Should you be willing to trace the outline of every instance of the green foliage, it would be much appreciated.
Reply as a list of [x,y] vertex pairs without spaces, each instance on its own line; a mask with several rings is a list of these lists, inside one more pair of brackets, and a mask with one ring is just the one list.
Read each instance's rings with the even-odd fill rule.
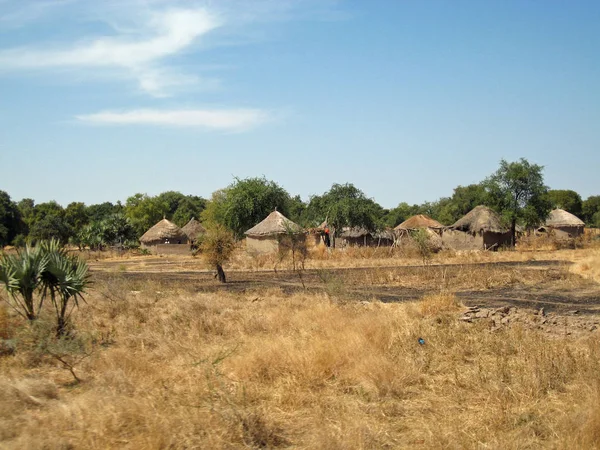
[[172,221],[179,226],[182,227],[188,223],[193,218],[199,219],[206,206],[207,202],[204,198],[197,196],[190,195],[182,197],[172,217]]
[[58,335],[62,335],[66,332],[71,312],[81,299],[89,282],[88,268],[86,262],[74,256],[70,256],[58,240],[41,241],[36,247],[26,246],[24,250],[20,250],[16,255],[4,255],[0,260],[0,280],[4,285],[9,295],[8,304],[21,316],[31,321],[37,318],[46,298],[50,297],[56,313],[56,330]]
[[372,232],[377,229],[384,212],[382,207],[373,200],[366,197],[364,193],[348,182],[344,185],[334,184],[329,191],[320,196],[313,196],[310,200],[305,212],[306,222],[316,226],[326,219],[329,224],[339,233],[343,227],[362,227]]
[[276,209],[285,215],[289,216],[289,208],[291,201],[289,194],[278,184],[263,177],[258,178],[237,179],[225,189],[215,192],[202,217],[209,227],[211,223],[223,225],[233,232],[236,238],[242,238],[244,232],[258,223]]
[[414,215],[418,213],[419,209],[419,205],[410,205],[402,201],[397,207],[390,210],[383,216],[382,220],[384,225],[391,228],[395,227],[409,218]]
[[491,206],[501,214],[506,222],[510,225],[514,245],[516,233],[516,225],[518,221],[529,227],[537,226],[545,220],[551,208],[548,198],[548,188],[544,184],[543,173],[543,166],[532,164],[522,157],[518,162],[509,162],[501,160],[499,169],[492,175],[486,179],[484,183]]
[[431,217],[444,224],[451,225],[461,218],[478,205],[487,205],[489,203],[485,187],[481,184],[472,184],[467,186],[459,186],[454,189],[453,195],[440,205],[439,211],[436,211]]
[[21,215],[17,205],[13,202],[8,194],[4,191],[0,191],[0,248],[12,242],[17,235],[22,231],[23,226],[21,219]]
[[87,206],[86,214],[90,223],[95,222],[100,222],[110,215],[124,212],[123,211],[123,207],[119,201],[116,205],[110,202],[103,202],[105,203],[91,205]]
[[71,229],[75,232],[80,229],[89,222],[88,210],[84,203],[78,202],[71,202],[64,211],[64,217],[66,222]]
[[88,247],[92,250],[101,250],[108,246],[121,244],[129,247],[131,242],[136,240],[136,233],[129,219],[123,213],[116,213],[108,216],[100,222],[93,222],[80,229],[76,237],[77,244],[81,247]]
[[155,197],[151,197],[146,194],[138,193],[128,198],[125,205],[125,214],[129,219],[138,237],[142,235],[151,227],[168,215],[169,209],[169,205],[166,200]]
[[30,230],[29,238],[35,242],[42,240],[47,240],[56,239],[65,244],[67,243],[72,233],[72,231],[65,219],[63,215],[48,214],[36,220]]
[[33,223],[35,219],[34,215],[35,207],[35,203],[33,199],[26,198],[18,202],[17,206],[25,227],[24,234],[28,234],[29,230]]
[[582,204],[582,218],[587,224],[595,226],[600,226],[600,195],[588,197]]
[[43,275],[47,268],[49,261],[49,256],[38,247],[32,247],[28,245],[23,250],[19,250],[16,255],[3,255],[0,259],[0,281],[4,284],[8,294],[9,294],[8,303],[19,315],[29,320],[36,320],[43,303],[43,296],[36,302],[33,294],[41,288],[43,279]]
[[580,217],[582,216],[582,200],[579,194],[572,190],[548,190],[548,198],[553,208],[558,208]]

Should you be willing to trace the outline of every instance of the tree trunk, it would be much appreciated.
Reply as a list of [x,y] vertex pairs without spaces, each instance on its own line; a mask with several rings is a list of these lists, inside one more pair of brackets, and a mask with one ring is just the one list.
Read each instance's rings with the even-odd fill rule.
[[511,222],[511,241],[512,247],[515,247],[516,241],[516,218],[513,218]]
[[226,283],[226,277],[222,267],[220,264],[217,264],[216,267],[218,278],[221,283]]

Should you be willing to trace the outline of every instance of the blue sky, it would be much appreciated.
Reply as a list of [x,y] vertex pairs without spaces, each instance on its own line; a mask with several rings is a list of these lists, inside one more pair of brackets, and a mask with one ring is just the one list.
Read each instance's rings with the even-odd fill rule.
[[234,177],[265,176],[304,198],[327,191],[333,182],[351,182],[385,207],[395,207],[399,202],[420,203],[451,195],[453,187],[480,181],[497,169],[500,158],[515,160],[521,157],[545,166],[546,183],[553,189],[574,189],[584,197],[600,194],[598,171],[600,163],[600,1],[416,1],[240,0],[236,1],[116,0],[0,0],[0,188],[17,200],[29,196],[39,203],[53,199],[64,205],[72,201],[91,203],[122,200],[139,191],[154,195],[169,189],[206,197],[231,183]]

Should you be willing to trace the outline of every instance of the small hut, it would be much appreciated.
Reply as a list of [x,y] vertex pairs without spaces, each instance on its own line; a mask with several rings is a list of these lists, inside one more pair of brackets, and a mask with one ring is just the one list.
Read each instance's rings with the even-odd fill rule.
[[405,233],[409,231],[415,230],[423,228],[433,230],[439,234],[444,227],[442,224],[426,215],[420,214],[411,217],[400,224],[396,227],[394,229],[396,232]]
[[203,227],[199,221],[192,217],[188,223],[183,227],[182,226],[182,231],[187,235],[188,239],[188,243],[192,246],[196,244],[198,237],[206,233],[206,229]]
[[558,239],[569,239],[574,238],[583,234],[585,225],[584,222],[574,215],[562,209],[555,209],[550,212],[544,226],[538,228],[538,231],[543,232],[550,232]]
[[166,219],[162,219],[145,233],[140,239],[141,246],[150,250],[154,253],[186,253],[190,250],[187,243],[188,237],[178,226]]
[[305,239],[304,230],[300,226],[287,218],[282,214],[276,210],[271,213],[262,221],[244,233],[247,236],[246,241],[246,250],[252,254],[262,254],[275,252],[280,250],[281,245],[286,246],[292,235],[297,236],[301,235]]
[[362,227],[344,227],[341,232],[339,238],[342,247],[347,246],[359,247],[362,246],[376,247],[383,246],[391,246],[394,242],[394,234],[392,230],[384,230],[376,232],[370,232],[366,229]]
[[445,247],[452,248],[456,250],[471,250],[488,249],[497,250],[499,247],[511,244],[511,232],[502,223],[500,216],[495,211],[485,206],[481,205],[476,207],[443,232],[442,238]]

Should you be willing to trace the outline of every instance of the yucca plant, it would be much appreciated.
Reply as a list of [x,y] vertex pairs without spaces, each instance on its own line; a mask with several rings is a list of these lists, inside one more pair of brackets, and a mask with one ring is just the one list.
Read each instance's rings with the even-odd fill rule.
[[9,295],[7,301],[10,306],[21,316],[31,321],[35,320],[38,316],[44,300],[44,296],[40,295],[36,302],[34,295],[42,286],[42,281],[43,275],[47,268],[49,260],[49,256],[38,247],[30,247],[28,244],[23,250],[19,250],[16,255],[3,255],[0,259],[0,281],[3,282]]
[[56,331],[58,336],[66,335],[71,314],[75,307],[79,307],[79,301],[84,300],[83,295],[90,282],[87,263],[83,260],[73,255],[69,255],[57,240],[40,243],[41,251],[48,256],[48,263],[42,275],[42,297],[49,296],[55,310],[57,325]]

